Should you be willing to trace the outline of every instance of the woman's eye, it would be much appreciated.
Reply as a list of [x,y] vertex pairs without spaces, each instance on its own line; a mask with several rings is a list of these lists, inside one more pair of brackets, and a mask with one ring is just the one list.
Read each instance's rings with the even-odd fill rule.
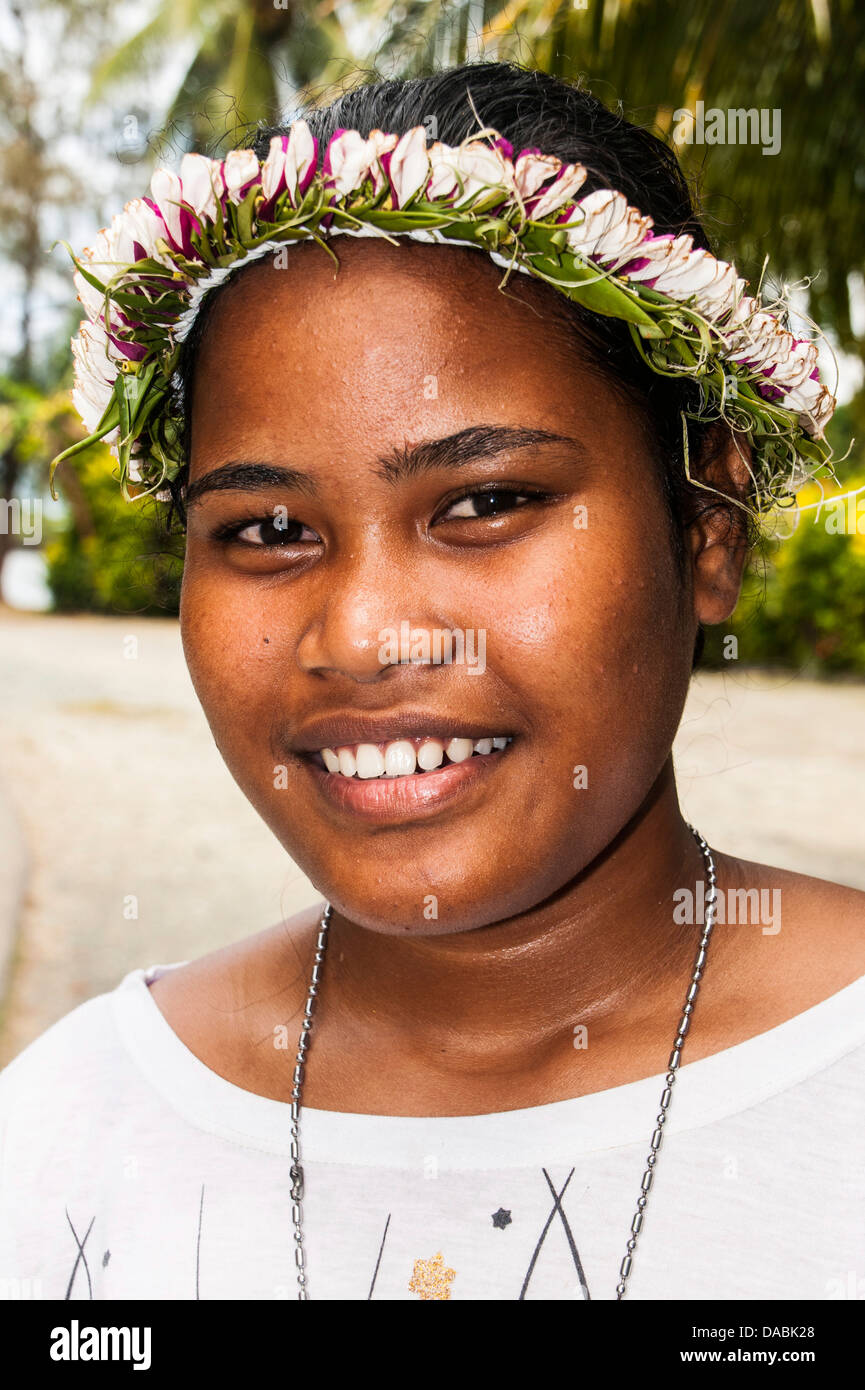
[[480,519],[494,517],[513,510],[531,500],[531,495],[519,493],[512,490],[489,490],[468,495],[453,503],[439,520],[452,519]]
[[319,537],[308,527],[293,519],[279,515],[258,519],[231,528],[228,539],[234,539],[244,544],[260,547],[277,548],[310,541],[318,541]]

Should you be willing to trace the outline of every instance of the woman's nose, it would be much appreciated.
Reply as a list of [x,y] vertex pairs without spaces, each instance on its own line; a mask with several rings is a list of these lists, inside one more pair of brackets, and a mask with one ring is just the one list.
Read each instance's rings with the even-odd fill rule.
[[445,626],[429,609],[429,602],[408,574],[408,561],[392,565],[377,563],[373,571],[360,572],[360,565],[344,563],[334,567],[326,578],[322,576],[319,607],[305,627],[297,645],[296,660],[301,669],[310,673],[346,677],[359,683],[378,680],[395,665],[409,659],[398,639],[408,622],[413,630]]

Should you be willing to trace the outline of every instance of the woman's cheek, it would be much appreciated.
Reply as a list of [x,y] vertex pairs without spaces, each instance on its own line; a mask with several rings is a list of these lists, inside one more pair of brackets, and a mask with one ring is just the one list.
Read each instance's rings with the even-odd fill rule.
[[[626,687],[635,662],[640,668],[668,625],[667,612],[673,604],[673,577],[656,556],[641,555],[647,527],[631,516],[618,517],[597,504],[589,514],[594,517],[594,528],[577,531],[569,525],[556,528],[541,545],[503,551],[504,569],[488,584],[473,591],[467,609],[486,616],[488,646],[506,668],[521,672],[520,685],[540,683],[555,702],[557,689],[574,695],[582,683],[596,683],[598,676],[620,677]],[[635,583],[635,569],[644,564],[647,578]]]
[[681,621],[680,582],[671,556],[649,542],[651,523],[663,527],[666,517],[646,518],[632,511],[598,504],[588,510],[589,525],[575,537],[559,530],[548,547],[535,553],[497,593],[489,648],[507,680],[521,691],[530,719],[541,735],[538,752],[548,790],[571,786],[582,777],[593,794],[579,799],[584,808],[616,795],[627,797],[655,775],[676,726],[690,671]]
[[250,728],[270,728],[249,716],[270,704],[279,644],[271,634],[267,607],[257,600],[252,587],[209,578],[194,571],[187,577],[185,573],[180,610],[182,644],[192,682],[220,748],[225,744],[245,739]]

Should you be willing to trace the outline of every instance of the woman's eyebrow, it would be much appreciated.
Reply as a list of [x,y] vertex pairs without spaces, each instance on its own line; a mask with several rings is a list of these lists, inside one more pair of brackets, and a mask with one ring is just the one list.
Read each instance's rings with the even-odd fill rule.
[[577,440],[545,429],[495,425],[479,425],[466,428],[441,438],[395,449],[377,460],[379,475],[394,483],[432,470],[458,468],[466,464],[515,450],[531,448],[544,443],[565,443],[584,458],[587,450]]
[[[585,448],[575,439],[546,429],[493,425],[479,425],[468,427],[443,437],[400,446],[375,460],[376,472],[389,482],[394,483],[437,469],[455,469],[479,460],[548,443],[563,443],[581,456],[585,456]],[[259,491],[277,487],[314,495],[318,491],[315,479],[309,474],[295,468],[262,462],[233,461],[212,470],[189,484],[184,500],[188,509],[205,494],[215,491]]]
[[184,500],[187,509],[207,493],[217,491],[260,491],[275,487],[297,491],[313,496],[318,489],[312,476],[297,469],[261,462],[237,461],[224,464],[190,483],[185,491]]

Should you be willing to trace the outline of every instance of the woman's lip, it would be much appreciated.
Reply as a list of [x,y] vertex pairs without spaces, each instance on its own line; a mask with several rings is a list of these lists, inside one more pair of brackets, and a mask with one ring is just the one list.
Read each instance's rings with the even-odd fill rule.
[[451,763],[433,771],[392,778],[387,777],[364,779],[345,777],[338,773],[329,773],[306,759],[301,760],[308,770],[321,794],[336,808],[372,821],[398,823],[429,817],[466,794],[494,771],[509,748],[488,754],[474,755],[461,762]]
[[312,720],[298,729],[287,743],[292,752],[301,754],[365,742],[379,744],[406,738],[433,738],[445,743],[456,736],[475,740],[489,736],[506,736],[513,732],[511,727],[497,727],[497,717],[481,722],[475,719],[410,708],[377,713],[354,711],[338,713]]

